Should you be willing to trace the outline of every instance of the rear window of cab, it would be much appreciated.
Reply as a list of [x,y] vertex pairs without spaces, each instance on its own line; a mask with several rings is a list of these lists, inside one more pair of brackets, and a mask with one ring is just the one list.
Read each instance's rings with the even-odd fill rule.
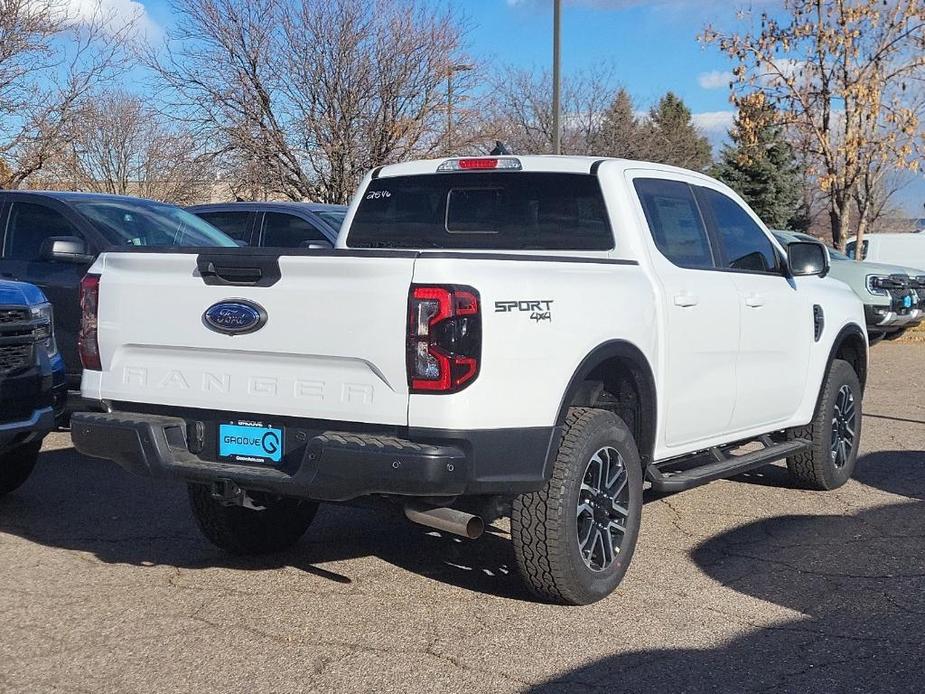
[[389,177],[372,180],[363,195],[347,236],[347,246],[354,248],[475,249],[486,250],[611,250],[615,245],[598,178],[587,173],[495,172],[461,172]]

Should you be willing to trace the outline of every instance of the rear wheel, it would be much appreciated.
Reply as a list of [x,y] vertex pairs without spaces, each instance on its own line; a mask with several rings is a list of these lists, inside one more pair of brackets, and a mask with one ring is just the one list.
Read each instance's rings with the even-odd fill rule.
[[642,472],[638,452],[630,431],[619,417],[605,410],[573,407],[569,412],[564,433],[550,479],[541,491],[517,496],[512,507],[511,532],[520,573],[533,593],[542,599],[558,603],[580,605],[600,600],[610,594],[621,581],[630,563],[637,539],[641,516],[642,494]]
[[28,479],[36,465],[42,442],[38,440],[19,446],[1,455],[0,456],[0,497],[17,489]]
[[248,555],[278,552],[291,547],[300,539],[314,519],[318,506],[317,502],[288,498],[282,498],[253,492],[249,494],[255,505],[263,507],[261,511],[234,505],[226,505],[214,498],[208,485],[189,484],[188,489],[191,506],[200,528],[207,539],[220,548],[233,554]]
[[828,372],[813,421],[805,426],[792,429],[789,433],[790,438],[801,438],[811,442],[809,448],[787,460],[787,465],[792,477],[802,486],[813,489],[830,490],[840,487],[852,476],[856,463],[861,431],[862,407],[862,392],[858,377],[849,363],[842,360],[834,360]]

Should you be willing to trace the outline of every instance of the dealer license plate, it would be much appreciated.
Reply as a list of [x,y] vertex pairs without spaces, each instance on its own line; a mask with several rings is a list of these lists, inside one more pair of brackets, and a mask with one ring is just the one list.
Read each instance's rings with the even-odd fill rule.
[[278,463],[282,460],[284,441],[284,431],[282,427],[271,426],[256,422],[238,421],[219,424],[218,441],[218,452],[219,458],[239,462],[262,463]]

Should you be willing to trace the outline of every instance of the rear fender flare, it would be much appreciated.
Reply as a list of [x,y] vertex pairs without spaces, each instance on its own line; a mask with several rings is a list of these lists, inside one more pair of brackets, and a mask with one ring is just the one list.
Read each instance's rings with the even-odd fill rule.
[[[638,347],[626,340],[613,340],[601,344],[585,356],[574,371],[561,400],[556,421],[558,436],[561,436],[570,405],[581,396],[588,377],[596,368],[608,361],[616,359],[627,364],[633,372],[641,403],[641,418],[644,425],[644,435],[636,442],[644,465],[649,463],[653,459],[657,424],[657,394],[653,372],[648,360]],[[548,479],[558,447],[558,438],[550,448],[545,467],[546,477]]]

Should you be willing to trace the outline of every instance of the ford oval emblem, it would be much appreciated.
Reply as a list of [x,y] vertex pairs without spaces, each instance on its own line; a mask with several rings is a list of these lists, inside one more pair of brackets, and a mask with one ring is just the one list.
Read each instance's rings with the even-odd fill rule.
[[203,314],[203,324],[213,331],[229,335],[236,335],[250,333],[259,329],[267,322],[267,313],[262,307],[255,303],[244,299],[228,299],[212,305]]

